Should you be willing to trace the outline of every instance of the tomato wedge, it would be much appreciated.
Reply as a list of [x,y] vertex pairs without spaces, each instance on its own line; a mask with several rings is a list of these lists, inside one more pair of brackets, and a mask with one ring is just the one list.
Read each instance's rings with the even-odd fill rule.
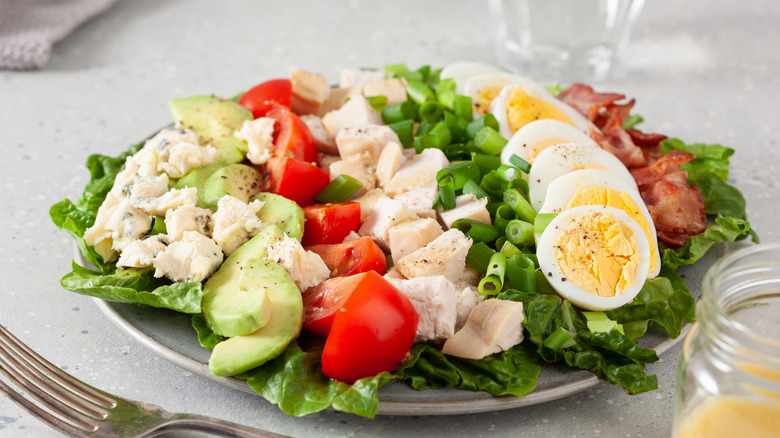
[[266,113],[278,105],[282,105],[288,107],[291,105],[292,87],[290,79],[273,79],[257,85],[243,94],[237,101],[237,102],[253,113],[254,118],[266,117]]
[[348,276],[369,271],[375,271],[380,275],[384,275],[387,261],[384,253],[380,247],[368,236],[364,236],[350,241],[338,244],[324,244],[308,246],[305,248],[314,252],[320,256],[331,271],[331,277],[344,276]]
[[286,106],[276,104],[273,109],[267,112],[265,116],[272,118],[276,121],[275,125],[274,142],[274,155],[279,156],[286,156],[311,163],[317,163],[318,159],[318,152],[314,138],[311,132],[306,124]]
[[336,277],[327,279],[316,286],[310,288],[303,292],[302,296],[304,309],[304,316],[303,325],[306,329],[326,337],[330,330],[336,312],[341,308],[357,285],[363,277],[359,274],[347,277]]
[[360,203],[348,201],[339,203],[316,204],[304,207],[305,225],[302,245],[333,244],[341,243],[350,232],[357,231],[360,224]]
[[386,371],[393,371],[404,358],[413,344],[418,324],[418,315],[410,300],[402,293],[374,270],[356,276],[361,278],[354,283],[354,287],[343,305],[336,313],[322,353],[322,371],[327,377],[348,383]]
[[267,175],[266,184],[270,192],[283,196],[296,202],[301,206],[312,204],[314,197],[330,183],[330,174],[326,171],[311,163],[288,157],[271,157],[266,166]]

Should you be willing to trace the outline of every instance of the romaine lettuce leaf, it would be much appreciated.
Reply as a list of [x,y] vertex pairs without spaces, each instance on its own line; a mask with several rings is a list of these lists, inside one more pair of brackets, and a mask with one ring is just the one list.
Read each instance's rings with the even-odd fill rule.
[[175,283],[153,277],[153,268],[135,269],[120,269],[110,274],[105,274],[82,267],[73,262],[72,267],[73,271],[62,278],[61,283],[63,288],[78,293],[110,301],[136,304],[169,309],[190,314],[201,312],[202,284],[197,282]]
[[718,178],[725,182],[728,178],[729,166],[729,157],[733,155],[735,151],[733,149],[716,144],[686,144],[679,139],[673,138],[664,139],[660,144],[662,153],[665,154],[671,150],[676,149],[691,153],[696,156],[693,160],[681,166],[682,169],[688,172],[689,181],[696,182],[701,174],[708,172],[715,174]]
[[675,248],[666,247],[662,252],[662,269],[668,271],[675,271],[679,266],[691,264],[695,262],[705,255],[706,251],[717,243],[726,242],[732,242],[742,240],[752,235],[750,225],[747,221],[740,219],[729,217],[719,217],[715,219],[715,224],[708,226],[704,233],[692,237],[682,246]]

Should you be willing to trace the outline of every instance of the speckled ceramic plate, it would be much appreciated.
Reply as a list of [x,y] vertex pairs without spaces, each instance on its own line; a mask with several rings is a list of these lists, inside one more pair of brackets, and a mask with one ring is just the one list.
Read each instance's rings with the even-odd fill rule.
[[[393,382],[380,389],[378,413],[386,415],[438,415],[485,412],[526,406],[559,399],[598,385],[600,381],[593,373],[571,369],[563,365],[547,364],[543,368],[538,380],[536,389],[523,397],[506,396],[495,397],[483,392],[477,393],[454,389],[415,391],[402,382]],[[109,302],[95,299],[98,307],[108,318],[140,344],[162,358],[193,373],[241,391],[256,394],[244,381],[234,378],[218,377],[210,373],[207,363],[211,352],[198,344],[197,336],[190,323],[190,316],[168,310]],[[710,265],[726,252],[726,246],[722,244],[711,249],[707,256],[695,265],[681,268],[680,273],[696,298],[700,298],[702,278]],[[661,354],[683,339],[688,329],[686,325],[681,336],[673,340],[652,331],[638,341],[639,346],[654,349]],[[88,265],[75,244],[75,260],[82,265]]]

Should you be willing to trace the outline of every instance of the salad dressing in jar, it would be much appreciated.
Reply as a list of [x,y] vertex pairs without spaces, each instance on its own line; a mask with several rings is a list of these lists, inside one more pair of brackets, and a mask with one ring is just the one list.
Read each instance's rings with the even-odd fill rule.
[[729,254],[711,267],[704,279],[701,299],[696,308],[697,322],[686,337],[681,356],[678,377],[673,436],[680,438],[695,437],[699,438],[744,436],[754,438],[780,436],[780,243],[754,245]]

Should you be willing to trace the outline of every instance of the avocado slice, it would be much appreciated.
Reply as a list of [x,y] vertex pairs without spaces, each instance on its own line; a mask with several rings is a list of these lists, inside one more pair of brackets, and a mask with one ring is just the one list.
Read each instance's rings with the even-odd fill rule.
[[202,305],[204,317],[210,329],[220,335],[228,337],[252,333],[266,324],[271,316],[271,303],[267,287],[263,284],[264,278],[260,271],[254,268],[267,256],[267,245],[284,238],[282,231],[276,227],[268,227],[230,254],[220,267],[204,285]]
[[[251,284],[266,290],[271,306],[271,315],[267,323],[259,329],[249,334],[232,337],[216,345],[209,361],[209,368],[215,376],[232,376],[252,369],[280,355],[291,341],[299,335],[302,326],[303,310],[301,293],[285,268],[265,258],[252,257],[250,262],[239,270],[237,284],[247,287]],[[258,240],[252,246],[261,244],[264,251],[267,244],[284,237],[281,230],[274,226],[269,226],[251,240]],[[247,243],[236,251],[240,250],[250,243]]]
[[250,166],[242,164],[231,164],[217,170],[210,175],[203,185],[203,188],[198,190],[198,204],[203,207],[216,211],[219,199],[226,195],[230,195],[239,199],[246,203],[261,190],[262,177],[259,171]]
[[259,200],[265,203],[257,215],[263,223],[272,224],[277,226],[287,235],[300,241],[303,235],[304,225],[304,216],[302,208],[295,202],[276,194],[266,192],[262,192],[252,197],[249,201]]

